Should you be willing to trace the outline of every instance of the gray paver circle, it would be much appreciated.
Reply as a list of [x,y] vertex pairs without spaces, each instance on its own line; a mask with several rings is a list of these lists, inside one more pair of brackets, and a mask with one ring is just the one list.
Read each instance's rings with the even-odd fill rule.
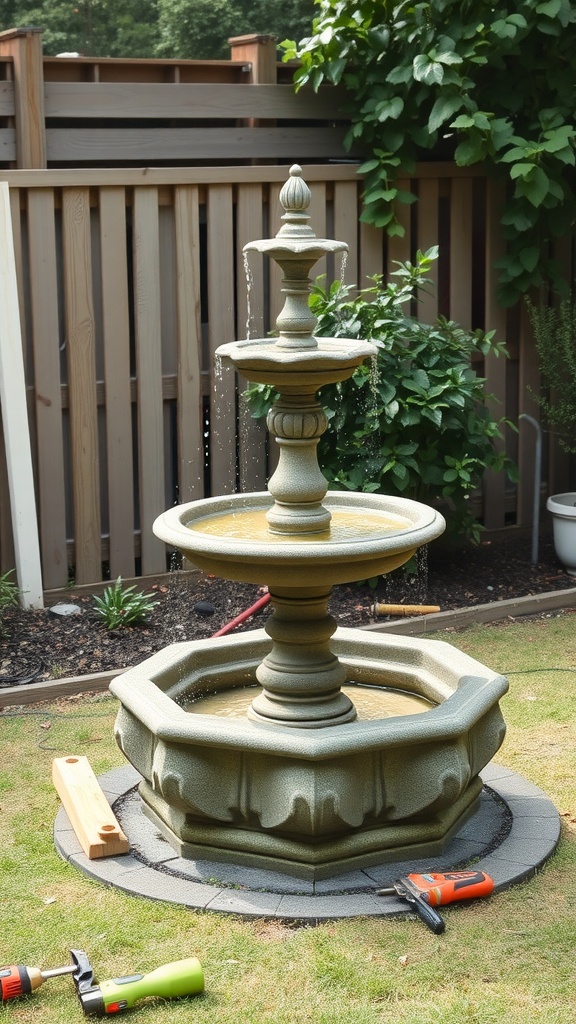
[[135,788],[141,777],[129,764],[100,776],[99,782],[130,842],[130,853],[90,861],[84,853],[63,807],[58,811],[54,827],[55,848],[63,858],[92,879],[134,895],[200,909],[247,916],[309,922],[359,916],[382,917],[411,913],[411,907],[397,898],[376,896],[377,889],[410,872],[440,871],[472,864],[494,878],[496,892],[529,878],[553,855],[560,837],[560,817],[546,793],[511,770],[491,762],[482,773],[484,786],[478,811],[451,840],[442,856],[421,861],[387,863],[312,883],[271,871],[206,861],[190,861],[179,857],[142,811]]

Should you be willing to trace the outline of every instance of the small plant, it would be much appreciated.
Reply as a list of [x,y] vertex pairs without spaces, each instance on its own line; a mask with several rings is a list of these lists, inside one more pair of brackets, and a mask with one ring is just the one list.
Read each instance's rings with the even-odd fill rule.
[[[396,494],[432,503],[438,500],[449,507],[448,525],[453,532],[478,540],[482,528],[470,510],[470,498],[479,487],[485,470],[507,470],[512,477],[515,469],[498,444],[505,420],[497,421],[490,415],[483,380],[470,366],[473,353],[507,355],[504,346],[494,340],[493,332],[469,331],[441,317],[432,324],[421,323],[410,315],[420,291],[430,289],[428,272],[438,248],[417,255],[415,264],[401,263],[393,274],[398,283],[384,283],[381,276],[372,277],[373,285],[351,297],[352,289],[335,280],[328,290],[315,283],[309,302],[317,321],[315,335],[371,340],[379,350],[372,366],[367,362],[358,368],[349,380],[320,389],[320,400],[328,415],[328,428],[319,445],[319,463],[332,488]],[[269,386],[253,385],[246,391],[253,416],[263,416],[276,396]]]
[[105,589],[102,595],[94,598],[96,612],[110,631],[121,627],[131,627],[143,624],[158,602],[145,593],[136,591],[135,586],[124,587],[120,575],[116,581]]
[[19,590],[17,584],[12,581],[9,577],[13,574],[14,570],[10,570],[0,576],[0,613],[7,608],[18,606],[19,600]]

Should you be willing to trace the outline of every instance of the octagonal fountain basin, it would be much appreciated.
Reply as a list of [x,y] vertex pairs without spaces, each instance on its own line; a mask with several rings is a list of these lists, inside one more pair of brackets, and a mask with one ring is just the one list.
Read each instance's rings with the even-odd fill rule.
[[325,587],[372,577],[389,572],[408,561],[417,548],[440,535],[446,526],[443,517],[431,508],[413,500],[370,494],[351,494],[337,491],[326,494],[323,505],[331,514],[330,528],[321,532],[306,534],[279,534],[269,530],[266,515],[274,503],[269,492],[230,495],[202,500],[174,507],[159,516],[153,526],[154,534],[181,552],[203,571],[231,580],[267,584],[271,587],[309,587],[320,579]]
[[[310,731],[249,720],[243,711],[257,686],[256,669],[271,647],[265,630],[173,645],[112,681],[110,690],[121,701],[114,732],[124,754],[144,778],[140,788],[144,810],[180,855],[188,858],[228,862],[283,871],[301,878],[318,879],[378,863],[439,855],[462,821],[475,810],[482,787],[478,775],[502,744],[505,728],[498,702],[507,689],[508,681],[444,642],[338,628],[331,645],[347,675],[346,690],[358,704],[358,720]],[[236,718],[223,713],[232,701],[241,704]],[[369,715],[361,709],[369,702]]]

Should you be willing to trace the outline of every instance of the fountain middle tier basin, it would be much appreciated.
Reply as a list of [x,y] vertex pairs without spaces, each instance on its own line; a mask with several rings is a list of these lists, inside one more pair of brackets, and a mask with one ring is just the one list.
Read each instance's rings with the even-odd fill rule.
[[233,718],[189,711],[192,702],[216,692],[226,701],[245,687],[256,687],[256,667],[270,650],[270,640],[263,629],[224,638],[175,644],[113,680],[110,689],[120,702],[115,735],[124,754],[144,778],[140,788],[144,809],[178,853],[187,858],[231,862],[283,871],[296,877],[316,879],[390,860],[407,860],[440,854],[456,829],[476,808],[481,786],[478,775],[502,744],[505,728],[498,701],[507,690],[506,680],[445,642],[338,628],[331,644],[345,670],[351,691],[356,685],[386,688],[423,701],[429,709],[357,721],[316,730],[271,726],[243,715]]
[[417,548],[439,536],[445,528],[444,517],[429,507],[411,500],[380,495],[339,492],[328,492],[322,504],[331,514],[330,529],[317,533],[295,535],[274,533],[268,527],[266,513],[272,506],[273,500],[267,491],[205,499],[172,508],[158,517],[153,526],[155,535],[178,550],[203,571],[231,580],[264,584],[273,587],[309,589],[321,581],[324,589],[335,584],[351,582],[387,573],[408,561]]

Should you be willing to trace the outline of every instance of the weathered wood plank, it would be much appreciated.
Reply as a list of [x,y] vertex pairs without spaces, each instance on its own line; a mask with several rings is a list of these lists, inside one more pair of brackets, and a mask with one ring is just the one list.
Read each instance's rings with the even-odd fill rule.
[[105,407],[110,571],[112,578],[133,576],[135,567],[134,552],[134,494],[132,466],[133,454],[131,405],[130,396],[130,334],[125,189],[110,187],[100,191],[100,262],[102,297],[102,332],[104,361]]
[[223,363],[214,355],[218,346],[235,338],[234,298],[234,255],[232,190],[228,185],[210,186],[207,203],[208,255],[207,275],[208,285],[208,335],[210,368],[212,375],[212,384],[210,406],[210,461],[211,489],[213,495],[231,493],[236,490],[236,383],[234,367]]
[[92,288],[92,270],[90,228],[90,204],[88,190],[82,187],[63,190],[63,239],[66,346],[68,366],[70,431],[72,462],[71,466],[75,540],[76,578],[80,584],[101,578],[99,460],[95,371],[95,327]]
[[[424,252],[439,243],[439,183],[437,179],[419,181],[419,195],[417,215],[417,248]],[[418,304],[418,319],[426,323],[432,323],[438,315],[438,260],[432,264],[428,277],[430,284],[430,292],[420,292],[420,300]]]
[[[238,191],[236,213],[237,255],[236,268],[237,290],[237,338],[255,338],[263,336],[264,287],[262,259],[253,253],[243,255],[243,245],[264,236],[262,184],[243,184]],[[264,489],[266,482],[266,430],[263,420],[256,421],[251,415],[242,394],[248,383],[241,377],[239,383],[239,454],[240,486],[243,491],[248,491]]]
[[9,487],[17,576],[22,607],[43,607],[41,567],[27,407],[16,273],[12,235],[9,189],[6,184],[0,184],[0,310],[0,400]]
[[204,497],[204,451],[202,406],[200,294],[201,285],[200,270],[200,218],[198,190],[195,186],[176,188],[174,198],[176,273],[177,350],[178,355],[177,382],[179,489],[179,501],[186,502]]
[[[505,252],[505,242],[499,229],[501,213],[505,197],[503,183],[489,179],[487,183],[486,206],[486,249],[485,326],[486,330],[495,330],[497,339],[504,340],[506,336],[507,319],[506,312],[498,303],[496,298],[497,274],[494,264]],[[484,525],[488,530],[503,527],[505,522],[505,478],[503,473],[495,474],[490,472],[485,475],[483,488],[484,498]],[[494,418],[498,419],[504,415],[506,410],[506,381],[507,369],[505,360],[489,354],[485,361],[484,375],[486,379],[485,389],[490,396],[488,407]],[[503,442],[497,442],[498,447],[502,447]]]
[[343,155],[343,130],[338,128],[246,127],[239,126],[223,128],[133,128],[129,130],[109,128],[47,128],[46,133],[47,160],[51,162],[92,162],[106,163],[112,160],[170,161],[177,159],[239,161],[255,158],[304,160],[334,158]]
[[16,129],[16,160],[19,168],[44,168],[46,164],[44,102],[42,67],[42,29],[30,27],[2,33],[0,44],[0,56],[12,56],[14,88],[14,114]]
[[[410,261],[412,236],[411,227],[411,204],[396,202],[395,207],[395,213],[398,221],[404,230],[404,234],[392,236],[387,238],[388,275],[397,269],[395,263]],[[413,191],[410,187],[410,179],[401,177],[395,184],[402,191]]]
[[10,81],[0,81],[0,117],[7,117],[14,116],[15,111],[14,88],[14,83]]
[[344,282],[357,285],[359,281],[358,204],[358,187],[356,182],[341,182],[334,185],[334,237],[347,243],[348,251],[344,264]]
[[316,94],[312,89],[304,89],[296,93],[291,85],[254,84],[239,89],[237,83],[184,84],[128,83],[46,82],[44,100],[46,117],[71,118],[121,118],[126,119],[175,118],[214,119],[257,118],[301,120],[335,120],[337,116],[340,92],[332,88],[322,89]]
[[31,189],[27,196],[30,290],[29,308],[33,349],[36,432],[36,455],[40,530],[43,562],[43,579],[45,588],[65,586],[68,577],[66,526],[64,444],[61,392],[60,355],[61,330],[59,321],[57,268],[58,264],[55,221],[54,196],[52,190]]
[[16,131],[12,128],[0,128],[0,161],[5,162],[14,162],[16,159]]
[[449,316],[468,330],[472,327],[472,188],[473,183],[471,179],[456,179],[451,183],[450,202],[450,277],[449,300]]
[[156,188],[136,188],[134,194],[133,217],[134,305],[136,348],[139,493],[139,515],[141,534],[142,575],[159,572],[165,567],[165,546],[152,533],[153,520],[165,509],[164,477],[164,443],[161,352],[161,304],[159,270],[159,241],[158,196]]

